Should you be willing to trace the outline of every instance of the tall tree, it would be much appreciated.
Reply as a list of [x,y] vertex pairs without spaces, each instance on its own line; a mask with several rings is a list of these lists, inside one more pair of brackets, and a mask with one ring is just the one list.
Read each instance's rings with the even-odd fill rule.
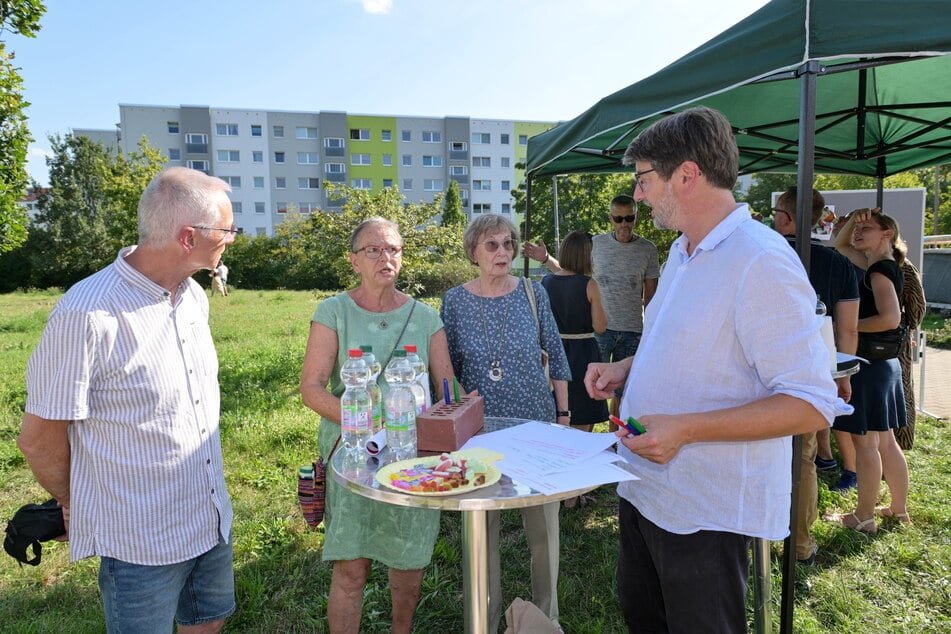
[[[26,238],[27,215],[24,207],[19,204],[30,184],[26,169],[27,149],[32,138],[27,127],[25,109],[30,104],[22,98],[22,78],[13,62],[14,56],[13,51],[8,51],[4,40],[0,40],[0,253],[9,251],[23,244]],[[27,37],[34,37],[40,28],[39,20],[46,10],[44,5],[38,0],[0,0],[0,38],[8,31]]]
[[62,137],[57,135],[50,138],[53,154],[48,160],[51,190],[50,196],[41,197],[26,256],[33,265],[34,286],[68,286],[101,268],[113,260],[121,247],[134,244],[137,238],[136,212],[138,200],[146,185],[164,165],[164,159],[159,151],[141,140],[138,151],[127,155],[117,154],[86,137],[69,135]]
[[446,194],[443,207],[442,226],[454,226],[465,225],[467,220],[465,215],[462,210],[462,201],[460,196],[458,183],[454,180],[450,180]]

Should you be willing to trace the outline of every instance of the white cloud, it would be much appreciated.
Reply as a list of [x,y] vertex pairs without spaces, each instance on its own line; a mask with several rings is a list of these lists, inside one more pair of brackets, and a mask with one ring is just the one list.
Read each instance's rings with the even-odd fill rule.
[[44,159],[53,156],[53,152],[49,149],[44,148],[36,146],[30,146],[28,150],[28,160],[39,159]]
[[393,2],[390,0],[359,0],[366,12],[373,14],[387,14],[391,11]]

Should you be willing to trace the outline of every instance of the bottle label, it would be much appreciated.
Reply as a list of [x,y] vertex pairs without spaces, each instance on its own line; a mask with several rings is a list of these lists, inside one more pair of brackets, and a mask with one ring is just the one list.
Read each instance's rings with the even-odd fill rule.
[[415,427],[415,414],[411,412],[400,413],[393,410],[387,410],[386,415],[386,429],[394,431],[408,431]]
[[347,406],[341,408],[341,428],[345,431],[352,431],[357,432],[368,431],[372,429],[372,420],[370,411],[360,411],[358,407],[354,406]]

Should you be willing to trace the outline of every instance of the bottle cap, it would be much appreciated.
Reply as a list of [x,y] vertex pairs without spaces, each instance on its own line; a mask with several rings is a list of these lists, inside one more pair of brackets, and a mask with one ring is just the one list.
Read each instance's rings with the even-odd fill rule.
[[398,358],[405,358],[407,354],[407,352],[408,351],[404,350],[397,349],[393,351],[393,357]]
[[362,350],[358,349],[349,349],[348,354],[349,358],[362,358],[363,353]]
[[409,355],[411,353],[417,353],[417,345],[408,344],[403,346],[405,350]]
[[360,350],[364,353],[372,353],[372,349],[373,350],[371,345],[363,345],[359,346]]

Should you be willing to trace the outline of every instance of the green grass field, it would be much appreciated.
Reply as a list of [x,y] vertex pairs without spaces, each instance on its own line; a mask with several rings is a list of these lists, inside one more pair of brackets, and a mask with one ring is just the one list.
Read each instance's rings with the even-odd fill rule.
[[[238,609],[225,631],[246,633],[325,632],[330,566],[321,561],[322,532],[307,530],[296,504],[296,466],[310,462],[316,451],[317,416],[301,404],[296,387],[311,315],[322,296],[311,292],[232,290],[230,297],[211,299],[212,327],[219,353],[222,394],[222,433],[228,481],[236,511],[235,544]],[[912,482],[910,509],[916,524],[905,529],[889,523],[872,539],[819,521],[815,528],[820,548],[817,566],[797,571],[795,632],[864,633],[896,632],[935,633],[951,631],[951,445],[948,422],[919,418],[916,449],[908,453]],[[0,555],[0,632],[94,633],[103,631],[95,559],[69,564],[66,544],[47,543],[39,567],[19,566],[10,556]],[[614,582],[616,551],[616,497],[611,486],[597,490],[593,506],[562,512],[562,554],[559,593],[563,628],[570,633],[624,632]],[[24,368],[59,294],[53,291],[0,295],[0,516],[5,522],[21,504],[46,500],[15,445],[25,399]],[[415,626],[418,633],[462,632],[460,516],[446,512],[432,563],[426,574]],[[502,538],[503,588],[506,604],[515,597],[530,598],[528,551],[517,511],[503,514]],[[375,566],[366,590],[363,632],[389,632],[389,595],[385,569]],[[832,493],[820,485],[820,511],[850,510],[855,500]],[[773,619],[778,624],[780,544],[772,545]]]

